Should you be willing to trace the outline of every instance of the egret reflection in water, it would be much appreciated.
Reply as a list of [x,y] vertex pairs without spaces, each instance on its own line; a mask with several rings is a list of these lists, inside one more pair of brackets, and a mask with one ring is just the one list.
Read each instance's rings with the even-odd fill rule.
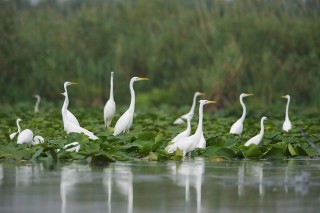
[[[103,183],[107,196],[107,203],[108,205],[107,212],[110,213],[112,212],[112,197],[113,193],[118,193],[122,195],[120,196],[126,197],[127,201],[127,211],[128,213],[132,213],[133,209],[133,175],[131,169],[131,167],[125,166],[118,166],[120,167],[110,168],[105,168],[103,171]],[[115,189],[113,191],[113,187],[114,185]]]
[[195,160],[191,161],[184,161],[181,163],[168,163],[168,167],[172,175],[172,178],[176,185],[183,187],[185,187],[185,199],[186,203],[190,203],[190,186],[194,188],[196,192],[197,213],[201,212],[201,192],[202,180],[205,169],[205,162],[203,158],[196,158]]

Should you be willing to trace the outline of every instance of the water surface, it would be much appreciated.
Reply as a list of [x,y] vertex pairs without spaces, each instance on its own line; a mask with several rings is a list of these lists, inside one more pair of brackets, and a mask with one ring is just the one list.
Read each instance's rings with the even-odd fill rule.
[[238,161],[205,161],[201,157],[178,162],[115,162],[103,167],[91,166],[85,163],[63,163],[56,165],[51,165],[40,163],[33,163],[0,161],[0,186],[1,190],[0,213],[22,212],[26,213],[59,212],[75,212],[79,213],[102,212],[130,212],[144,213],[155,212],[164,213],[171,212],[202,213],[211,212],[319,212],[320,194],[320,160],[301,160],[253,161],[246,160]]

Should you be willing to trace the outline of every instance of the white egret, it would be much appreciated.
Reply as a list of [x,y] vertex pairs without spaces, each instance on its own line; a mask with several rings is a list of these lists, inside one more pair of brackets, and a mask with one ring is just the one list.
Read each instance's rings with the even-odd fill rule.
[[44,142],[44,138],[42,136],[38,136],[38,135],[33,138],[33,133],[30,129],[26,129],[22,131],[21,130],[19,123],[19,122],[23,120],[19,118],[17,120],[18,131],[19,133],[17,141],[17,144],[21,144],[25,143],[35,145]]
[[290,100],[290,95],[284,95],[286,96],[281,96],[281,98],[287,99],[287,102],[285,116],[285,120],[283,124],[283,130],[287,132],[292,129],[292,125],[290,120],[289,119],[289,115],[288,115]]
[[194,115],[190,113],[189,115],[188,113],[187,120],[187,127],[185,131],[184,129],[184,131],[180,133],[172,139],[173,144],[174,143],[182,139],[183,138],[190,136],[191,128],[191,120],[193,116]]
[[245,146],[250,146],[248,145],[254,144],[258,145],[261,141],[263,137],[264,133],[264,120],[268,119],[266,118],[268,117],[262,117],[261,120],[261,128],[260,133],[249,140],[245,143]]
[[68,97],[66,92],[62,93],[61,93],[64,97],[65,95],[65,100],[63,106],[61,110],[63,119],[64,127],[64,128],[67,133],[68,134],[72,132],[81,133],[85,134],[86,135],[90,138],[90,139],[95,140],[99,138],[94,135],[94,134],[86,129],[76,125],[70,121],[70,120],[67,116],[67,110],[69,102]]
[[137,81],[146,80],[150,80],[147,78],[133,77],[130,81],[130,85],[131,101],[130,105],[127,111],[120,117],[115,126],[114,131],[114,136],[116,136],[122,133],[128,132],[133,122],[134,111],[135,107],[135,93],[133,87],[133,83]]
[[241,118],[236,121],[232,126],[230,130],[230,133],[233,134],[239,134],[237,135],[241,136],[243,129],[243,123],[245,119],[246,115],[246,107],[243,101],[244,96],[245,97],[251,96],[254,94],[250,94],[242,93],[239,98],[240,100],[240,104],[242,105],[243,111]]
[[[67,111],[67,117],[69,121],[75,125],[80,127],[80,125],[76,117],[68,110]],[[73,85],[78,83],[72,82],[65,82],[64,85],[64,89],[66,93],[66,95],[68,99],[69,102],[67,87],[70,85]]]
[[41,99],[39,95],[37,94],[32,97],[35,97],[37,99],[35,105],[34,112],[37,113],[39,112],[39,104]]
[[[174,124],[179,125],[179,124],[183,124],[185,121],[186,120],[187,120],[189,114],[192,114],[193,116],[196,103],[196,100],[198,96],[202,96],[206,94],[199,92],[195,92],[193,99],[193,102],[189,112],[188,113],[183,115],[174,121]],[[191,119],[192,121],[192,116]]]
[[204,149],[206,148],[206,141],[204,137],[203,133],[203,131],[200,139],[200,142],[198,143],[197,148]]
[[170,145],[165,148],[168,153],[172,153],[178,149],[182,150],[183,156],[187,155],[185,154],[192,151],[196,148],[200,141],[201,137],[201,136],[203,133],[202,127],[203,117],[203,106],[206,104],[211,104],[216,103],[215,101],[201,100],[200,99],[199,112],[199,117],[198,126],[196,132],[192,135],[188,137],[182,139],[175,143]]
[[114,72],[111,72],[110,87],[110,94],[109,99],[106,103],[104,107],[104,119],[105,127],[108,128],[111,123],[114,116],[116,110],[116,106],[113,95],[113,78]]

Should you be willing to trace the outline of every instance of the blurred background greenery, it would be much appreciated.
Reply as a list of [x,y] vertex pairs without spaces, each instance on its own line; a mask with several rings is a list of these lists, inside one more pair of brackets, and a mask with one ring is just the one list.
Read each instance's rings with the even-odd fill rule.
[[255,93],[255,97],[251,102],[259,106],[281,103],[280,95],[290,94],[294,103],[298,105],[307,105],[318,109],[320,105],[319,93],[320,89],[320,0],[228,0],[97,0],[91,1],[79,0],[59,1],[47,0],[33,1],[0,1],[0,88],[1,92],[0,101],[2,105],[30,101],[34,102],[32,95],[38,93],[48,101],[62,101],[63,82],[74,81],[80,83],[69,90],[72,95],[72,102],[91,105],[104,105],[109,95],[109,86],[110,72],[115,71],[114,88],[116,103],[128,105],[130,97],[128,85],[131,76],[149,77],[150,81],[135,84],[138,101],[151,106],[165,103],[176,106],[190,104],[194,91],[204,91],[209,99],[218,100],[218,107],[229,107],[237,103],[239,94],[243,92]]

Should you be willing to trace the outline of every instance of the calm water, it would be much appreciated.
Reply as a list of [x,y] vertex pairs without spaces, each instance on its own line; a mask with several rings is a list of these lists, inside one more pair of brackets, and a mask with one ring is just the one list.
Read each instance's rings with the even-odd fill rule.
[[320,212],[320,160],[243,161],[206,162],[201,158],[179,162],[116,162],[104,167],[94,167],[87,164],[69,163],[58,165],[49,165],[38,163],[26,163],[0,162],[0,185],[1,189],[0,208],[1,213],[21,212],[25,213],[60,212],[75,212],[80,213],[107,212],[105,213],[117,212],[121,213],[130,212],[142,213],[157,212],[165,213],[172,212],[260,212]]

